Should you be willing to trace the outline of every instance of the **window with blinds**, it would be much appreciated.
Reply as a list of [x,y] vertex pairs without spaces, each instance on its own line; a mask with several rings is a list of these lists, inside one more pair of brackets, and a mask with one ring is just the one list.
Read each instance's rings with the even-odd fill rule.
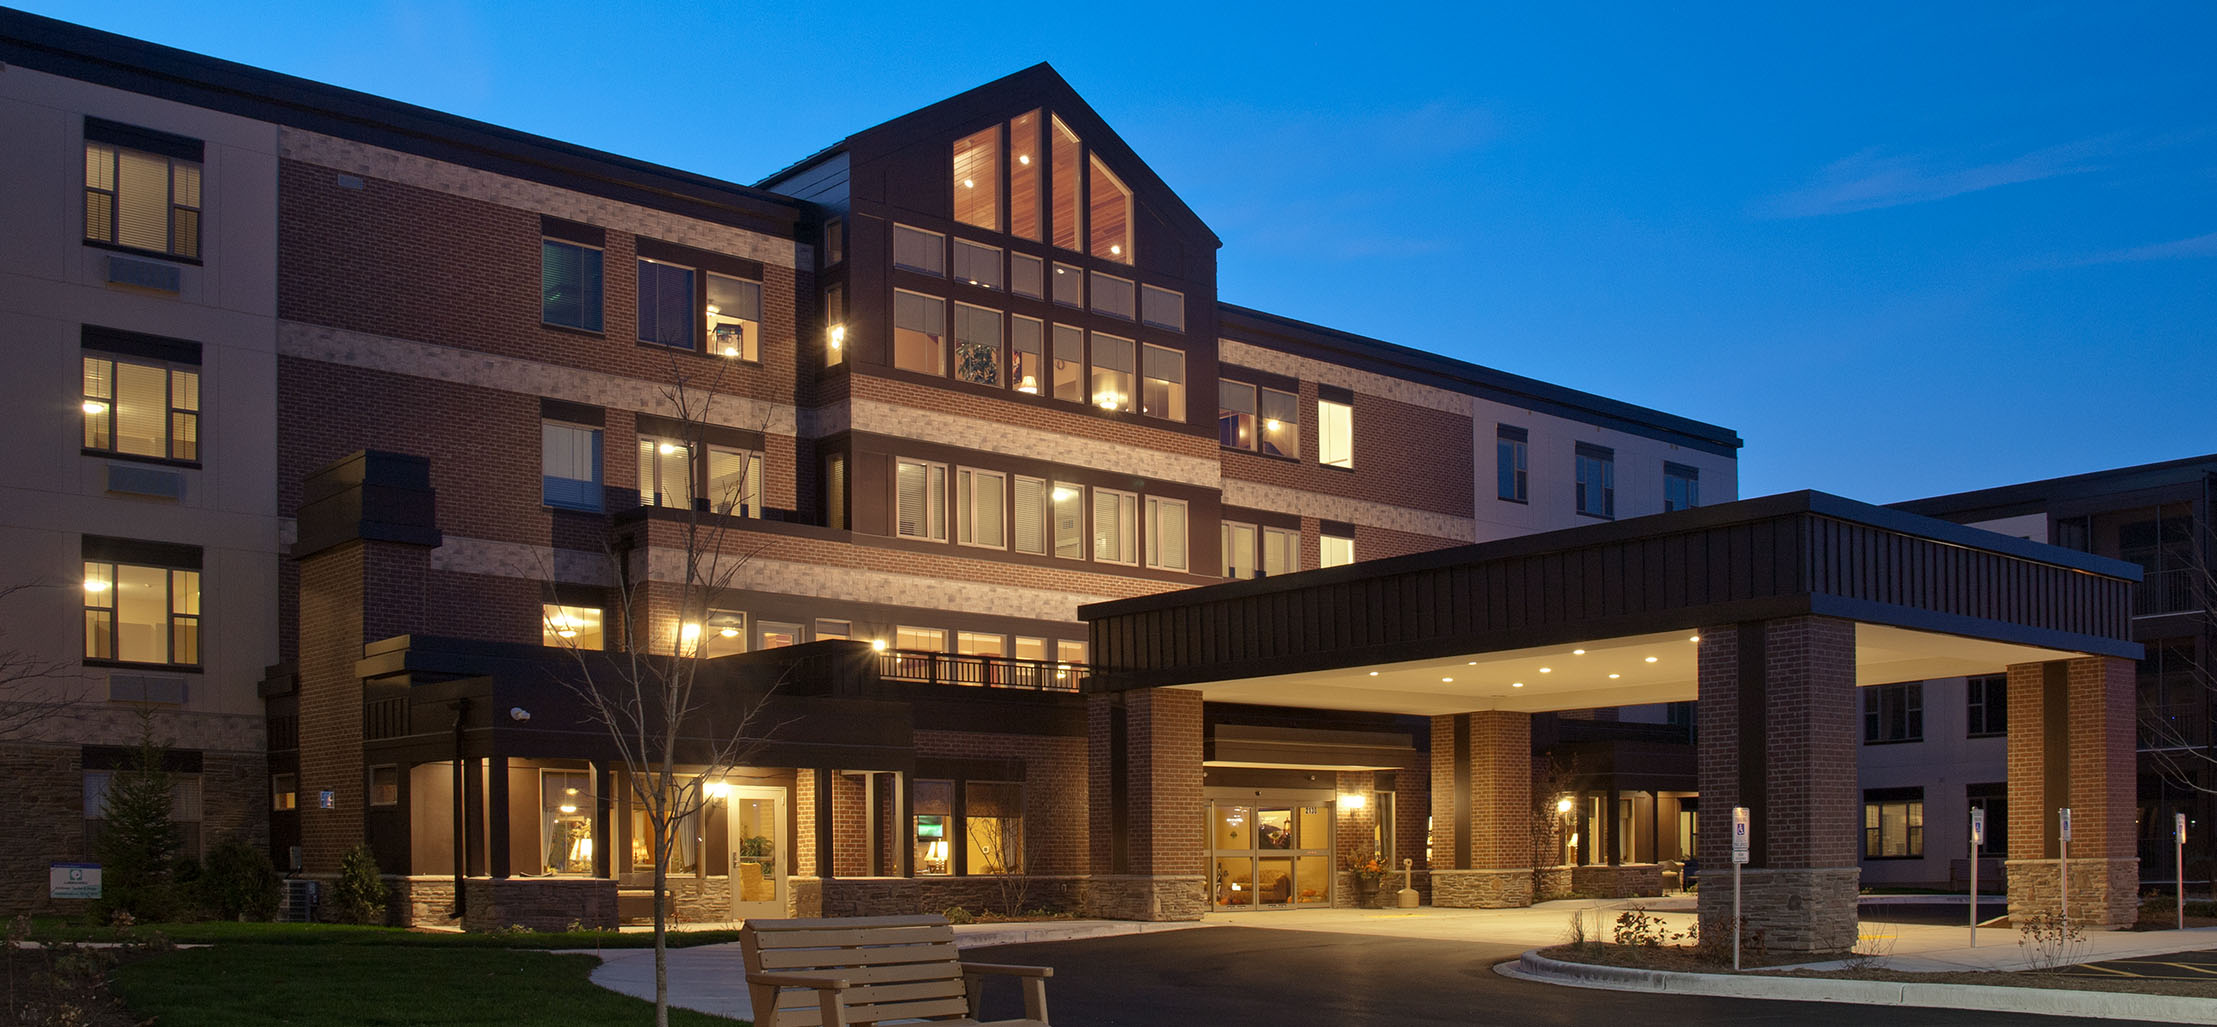
[[958,238],[954,240],[954,278],[971,285],[996,290],[1003,288],[1002,260],[1002,251],[998,248]]
[[1147,416],[1181,422],[1185,420],[1186,398],[1185,375],[1185,353],[1177,350],[1148,344],[1143,346],[1143,379],[1140,411]]
[[1184,295],[1178,291],[1152,285],[1142,285],[1141,290],[1141,320],[1146,324],[1182,333],[1185,329],[1185,316]]
[[1013,482],[1013,545],[1017,552],[1043,556],[1047,554],[1050,508],[1049,489],[1046,480],[1016,475]]
[[85,238],[90,241],[189,259],[199,258],[202,205],[200,160],[143,151],[88,139],[85,146]]
[[1264,527],[1261,531],[1262,552],[1261,569],[1264,576],[1292,573],[1300,570],[1299,548],[1300,536],[1298,531],[1280,528]]
[[1092,401],[1099,409],[1110,411],[1130,409],[1134,398],[1135,344],[1131,339],[1096,332],[1091,334]]
[[1093,557],[1095,561],[1130,565],[1137,563],[1137,495],[1095,487],[1093,491]]
[[1005,548],[1007,544],[1006,521],[1006,476],[1000,473],[961,467],[957,472],[957,540],[963,545],[997,548]]
[[946,313],[944,299],[896,290],[894,297],[894,344],[893,363],[896,368],[937,376],[945,373],[942,356]]
[[542,323],[598,332],[603,329],[603,253],[600,249],[553,239],[542,239]]
[[1040,320],[1020,315],[1010,315],[1010,383],[1018,391],[1036,395],[1042,392],[1046,375],[1044,363],[1044,325]]
[[637,334],[640,341],[678,348],[694,348],[693,270],[682,266],[641,258],[638,262],[638,317]]
[[896,469],[896,532],[899,537],[946,542],[947,468],[942,464],[899,458]]
[[601,510],[601,430],[594,428],[548,421],[542,424],[543,503],[548,506],[591,511]]
[[1052,343],[1052,394],[1055,399],[1078,403],[1084,403],[1085,342],[1083,329],[1057,323],[1053,326]]
[[956,360],[955,377],[959,380],[976,384],[999,387],[1003,384],[1001,360],[1002,325],[1000,311],[958,303],[955,307],[954,335]]
[[1224,521],[1220,523],[1222,576],[1228,579],[1255,578],[1256,528],[1253,524]]
[[1085,559],[1086,537],[1084,522],[1083,486],[1055,482],[1050,491],[1055,551],[1057,557],[1071,559]]
[[759,282],[710,272],[706,274],[706,330],[708,353],[749,361],[760,361],[762,287]]
[[84,449],[119,455],[186,461],[199,461],[201,453],[198,432],[200,374],[198,368],[131,360],[115,354],[87,352],[83,357]]
[[899,224],[893,227],[893,263],[898,268],[942,277],[946,272],[946,237],[942,234]]
[[1184,501],[1149,496],[1146,500],[1147,527],[1146,532],[1146,566],[1159,569],[1183,571],[1188,569],[1188,504]]
[[1128,279],[1095,271],[1089,273],[1092,294],[1091,307],[1093,312],[1128,320],[1134,320],[1136,315],[1135,283]]

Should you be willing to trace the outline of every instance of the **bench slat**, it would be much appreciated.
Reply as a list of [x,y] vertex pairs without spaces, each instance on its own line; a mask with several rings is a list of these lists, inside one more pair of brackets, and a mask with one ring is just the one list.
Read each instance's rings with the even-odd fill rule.
[[861,929],[912,926],[944,926],[947,922],[944,917],[932,914],[892,916],[747,920],[743,926],[766,937],[783,932],[829,929]]
[[[955,998],[859,1007],[848,1006],[847,1018],[853,1023],[869,1023],[882,1020],[922,1019],[926,1018],[966,1017],[968,1012],[967,1000]],[[822,1027],[821,1008],[813,1002],[804,1007],[779,1007],[776,1014],[778,1027]]]
[[827,929],[783,932],[761,935],[759,943],[764,950],[836,946],[874,946],[952,942],[956,936],[949,925],[939,924],[888,928]]
[[938,963],[915,963],[880,966],[862,967],[847,966],[805,970],[784,969],[765,971],[775,973],[810,973],[844,979],[852,986],[887,983],[902,983],[927,980],[962,980],[964,975]]
[[951,942],[874,948],[762,949],[753,954],[760,961],[757,969],[766,971],[807,970],[944,962],[949,963],[948,973],[959,976],[960,972],[955,963],[960,952]]

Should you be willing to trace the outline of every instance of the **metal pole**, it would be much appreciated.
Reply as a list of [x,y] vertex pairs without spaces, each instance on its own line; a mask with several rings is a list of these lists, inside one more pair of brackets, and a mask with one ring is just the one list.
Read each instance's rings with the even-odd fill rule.
[[2182,812],[2175,812],[2174,820],[2177,916],[2177,925],[2179,930],[2184,930],[2184,889],[2183,856],[2186,828],[2186,815]]
[[1970,947],[1976,948],[1976,933],[1979,920],[1978,886],[1979,848],[1977,833],[1974,829],[1969,848],[1970,905],[1969,918],[1969,927]]
[[1741,969],[1741,950],[1740,938],[1741,908],[1741,872],[1742,864],[1735,862],[1733,876],[1733,921],[1731,926],[1733,938],[1733,966],[1736,972]]

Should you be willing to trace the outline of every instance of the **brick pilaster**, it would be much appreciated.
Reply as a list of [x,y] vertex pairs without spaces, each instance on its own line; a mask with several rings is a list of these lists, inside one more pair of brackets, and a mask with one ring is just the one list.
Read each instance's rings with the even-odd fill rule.
[[2118,658],[2092,657],[2008,667],[2009,902],[2012,915],[2058,911],[2066,896],[2059,880],[2065,869],[2057,809],[2072,809],[2072,838],[2068,847],[2069,909],[2072,919],[2098,926],[2122,927],[2137,917],[2135,729],[2135,663]]

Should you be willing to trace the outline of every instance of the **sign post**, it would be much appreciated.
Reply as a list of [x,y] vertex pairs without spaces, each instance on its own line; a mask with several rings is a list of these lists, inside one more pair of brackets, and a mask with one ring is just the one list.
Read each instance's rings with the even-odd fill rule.
[[2174,830],[2176,861],[2177,924],[2180,930],[2184,930],[2184,896],[2183,853],[2187,830],[2187,814],[2177,811],[2174,815]]
[[1749,810],[1745,807],[1734,807],[1733,813],[1731,860],[1733,864],[1733,921],[1731,927],[1733,939],[1733,966],[1736,971],[1741,969],[1740,939],[1741,931],[1741,869],[1749,860],[1750,844],[1749,840],[1750,820]]
[[2071,839],[2071,811],[2068,807],[2059,809],[2059,905],[2062,918],[2067,926],[2068,922],[2068,846]]
[[1979,853],[1985,837],[1985,809],[1974,806],[1970,811],[1970,904],[1969,925],[1970,947],[1976,948],[1976,931],[1979,921],[1978,887]]

